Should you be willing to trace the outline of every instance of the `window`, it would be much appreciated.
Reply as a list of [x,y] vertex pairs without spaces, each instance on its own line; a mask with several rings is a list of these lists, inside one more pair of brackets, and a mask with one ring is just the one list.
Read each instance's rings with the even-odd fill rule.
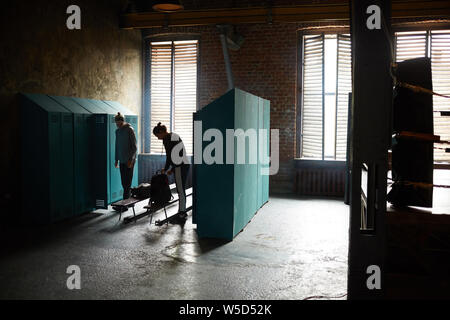
[[[303,159],[330,160],[346,160],[348,109],[348,94],[351,90],[351,40],[348,34],[323,34],[303,35],[301,39],[302,47],[302,71],[301,75],[302,93],[300,98],[301,106],[301,114],[299,126],[299,145],[298,156]],[[438,93],[450,96],[450,30],[431,30],[425,31],[399,32],[395,33],[396,62],[419,57],[430,57],[432,65],[433,90]],[[450,99],[434,95],[433,99],[434,113],[434,133],[446,141],[450,141],[450,118],[440,112],[450,110]],[[444,152],[448,145],[435,144],[434,160],[441,163],[450,161],[450,153]]]
[[301,114],[300,157],[304,159],[331,160],[346,160],[347,136],[348,104],[348,94],[351,90],[351,48],[350,35],[346,34],[318,35],[305,35],[302,40],[303,44],[302,93],[301,102],[302,110]]
[[[433,91],[446,95],[450,95],[450,30],[433,30],[428,31],[400,32],[396,33],[396,61],[400,62],[407,59],[411,59],[421,57],[431,57],[432,71]],[[434,134],[440,136],[442,140],[450,141],[450,117],[441,115],[441,111],[446,111],[450,110],[450,99],[434,95],[433,98],[434,120]],[[435,144],[434,158],[435,162],[450,162],[450,153],[445,153],[446,145]]]
[[[168,130],[176,133],[182,138],[188,154],[193,154],[193,114],[197,108],[197,70],[198,40],[191,40],[187,41],[160,41],[150,42],[150,78],[148,86],[150,86],[149,96],[150,124],[151,129],[160,122],[167,126]],[[153,134],[150,134],[150,153],[161,153],[163,150],[162,142],[157,139]]]

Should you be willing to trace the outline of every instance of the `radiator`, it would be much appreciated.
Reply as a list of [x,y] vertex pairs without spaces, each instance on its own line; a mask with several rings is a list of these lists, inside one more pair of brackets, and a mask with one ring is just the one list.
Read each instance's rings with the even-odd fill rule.
[[296,176],[296,193],[300,195],[332,196],[344,196],[345,190],[345,171],[341,168],[333,169],[335,168],[321,168],[315,169],[310,168],[306,169],[297,169]]

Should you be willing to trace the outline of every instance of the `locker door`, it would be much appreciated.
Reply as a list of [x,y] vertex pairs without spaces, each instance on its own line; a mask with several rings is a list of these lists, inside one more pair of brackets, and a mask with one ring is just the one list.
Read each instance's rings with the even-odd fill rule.
[[62,209],[63,207],[63,202],[60,196],[60,191],[63,187],[62,181],[60,178],[63,173],[61,169],[62,154],[61,153],[61,122],[62,114],[55,112],[48,112],[48,142],[49,147],[48,151],[49,163],[49,193],[50,221],[52,222],[60,220],[63,215]]
[[[266,129],[266,147],[265,151],[266,155],[265,156],[269,157],[270,153],[270,101],[268,100],[263,100],[263,128]],[[263,175],[262,178],[262,200],[263,204],[264,204],[269,201],[269,175]],[[265,165],[263,165],[263,167],[268,169],[269,168],[269,164]]]
[[121,182],[120,169],[114,167],[116,147],[115,149],[116,139],[116,132],[117,128],[115,122],[115,118],[112,114],[108,116],[109,122],[109,136],[110,140],[109,145],[110,149],[109,156],[109,161],[108,166],[110,169],[110,203],[112,203],[121,200],[123,196],[123,190]]
[[108,144],[109,137],[108,124],[108,116],[105,114],[95,114],[93,123],[95,140],[94,138],[93,140],[91,153],[94,160],[92,167],[91,176],[93,180],[95,203],[96,208],[106,208],[110,202],[110,190],[109,177],[110,173],[108,165],[108,150],[109,152]]
[[262,161],[261,157],[262,147],[263,140],[259,138],[261,138],[261,130],[264,129],[264,103],[263,99],[258,97],[258,103],[257,107],[258,113],[258,126],[257,130],[258,136],[258,153],[257,176],[257,210],[262,206],[263,202],[263,178],[261,172],[262,166],[261,161]]
[[62,113],[60,141],[61,145],[61,159],[59,165],[61,171],[60,180],[61,188],[58,193],[62,203],[62,219],[73,216],[74,182],[73,142],[74,144],[73,135],[73,114],[69,113]]

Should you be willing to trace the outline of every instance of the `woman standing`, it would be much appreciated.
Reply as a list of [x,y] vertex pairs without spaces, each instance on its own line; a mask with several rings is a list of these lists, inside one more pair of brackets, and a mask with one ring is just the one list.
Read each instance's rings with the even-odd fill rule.
[[181,138],[175,133],[168,133],[166,126],[162,125],[161,122],[153,129],[153,134],[160,140],[162,140],[166,153],[166,160],[165,167],[160,171],[169,175],[174,174],[176,186],[179,198],[179,207],[178,214],[175,219],[170,222],[175,223],[185,223],[187,215],[186,210],[186,196],[185,192],[187,176],[189,169],[189,161],[187,157],[185,148]]

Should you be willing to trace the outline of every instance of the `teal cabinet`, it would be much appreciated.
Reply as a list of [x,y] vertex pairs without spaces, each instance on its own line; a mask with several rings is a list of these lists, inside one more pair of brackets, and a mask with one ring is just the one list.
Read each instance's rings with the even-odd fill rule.
[[73,114],[73,162],[74,182],[74,190],[73,215],[77,215],[83,213],[92,211],[95,207],[94,199],[92,194],[93,190],[91,187],[91,171],[90,167],[91,161],[90,145],[91,141],[91,120],[93,116],[92,113],[82,107],[70,98],[57,96],[49,96],[63,107]]
[[[202,136],[210,129],[218,130],[223,138],[222,148],[223,158],[223,163],[217,163],[209,164],[205,162],[194,164],[194,176],[193,183],[194,189],[193,222],[197,224],[197,230],[200,238],[219,238],[231,240],[246,226],[260,208],[268,201],[269,183],[268,175],[263,175],[262,168],[268,168],[268,164],[264,164],[262,154],[264,148],[268,153],[270,121],[270,102],[261,98],[235,88],[194,114],[194,121],[201,121],[202,130]],[[202,138],[201,147],[198,140],[194,140],[194,157],[210,153],[212,141],[204,141]],[[232,138],[233,148],[226,150],[227,129],[233,129],[235,134]],[[212,154],[218,154],[216,149]]]
[[21,109],[22,147],[22,211],[21,220],[26,223],[44,224],[64,219],[73,215],[74,174],[73,169],[73,115],[54,100],[45,95],[33,94],[19,94],[19,98]]
[[[92,156],[91,162],[92,172],[91,171],[93,193],[94,197],[95,207],[100,208],[107,209],[110,204],[123,199],[123,190],[121,182],[120,169],[115,168],[115,145],[116,139],[115,132],[117,128],[115,122],[115,116],[119,111],[126,115],[132,125],[136,133],[138,130],[137,126],[138,120],[138,116],[117,102],[112,102],[110,104],[100,100],[72,98],[78,104],[93,114],[93,118],[91,122],[92,129],[92,135],[90,147],[90,152]],[[133,179],[132,186],[138,186],[138,167],[136,164]],[[120,105],[120,109],[116,108]]]
[[[114,167],[115,155],[115,133],[116,127],[114,118],[117,113],[116,105],[120,105],[124,115],[129,115],[129,120],[137,133],[138,116],[116,102],[112,106],[103,101],[70,97],[50,96],[42,94],[19,94],[19,101],[21,109],[22,143],[22,221],[29,223],[49,223],[65,219],[98,208],[104,208],[123,197],[120,175],[120,170]],[[133,185],[138,186],[138,167],[136,164]]]

